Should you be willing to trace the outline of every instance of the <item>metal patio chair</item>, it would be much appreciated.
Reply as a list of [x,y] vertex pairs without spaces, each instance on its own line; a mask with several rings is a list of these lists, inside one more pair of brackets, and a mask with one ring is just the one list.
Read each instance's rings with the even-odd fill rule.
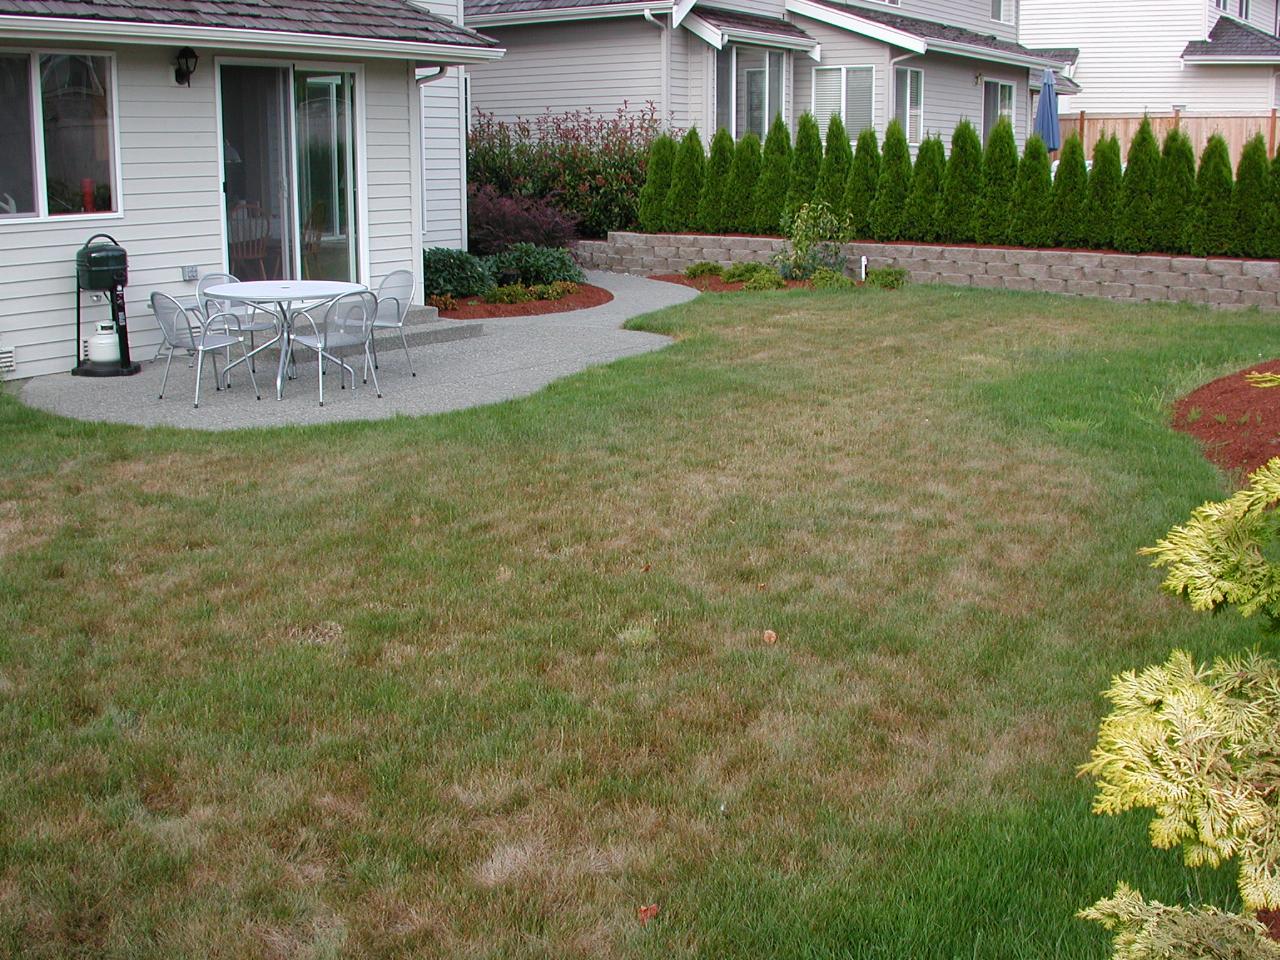
[[[151,294],[151,305],[163,335],[168,354],[159,396],[163,399],[171,364],[175,351],[182,351],[196,358],[196,377],[194,407],[199,408],[200,384],[205,354],[209,353],[214,372],[216,390],[221,390],[216,354],[238,344],[247,357],[243,337],[217,331],[218,324],[222,324],[224,332],[231,318],[219,313],[205,319],[193,310],[185,308],[171,296],[157,291]],[[261,397],[253,370],[249,369],[249,375],[259,401]]]
[[[414,278],[409,270],[400,269],[388,274],[380,284],[376,294],[377,300],[377,311],[373,324],[373,331],[394,329],[398,331],[406,357],[411,376],[417,377],[413,368],[404,328],[414,288]],[[373,344],[372,355],[375,368],[378,362],[376,340]]]
[[257,370],[253,352],[256,346],[255,337],[258,332],[270,332],[279,339],[279,322],[276,314],[257,305],[230,301],[223,301],[207,296],[207,288],[215,285],[239,282],[238,278],[228,273],[210,273],[200,278],[197,288],[197,302],[201,316],[207,319],[217,314],[227,318],[226,334],[248,335],[251,369]]
[[[323,388],[326,360],[339,364],[340,388],[345,389],[344,372],[350,373],[353,393],[355,389],[355,369],[337,355],[338,350],[361,348],[365,358],[366,384],[371,365],[372,337],[373,325],[378,309],[378,300],[372,292],[360,292],[343,295],[321,306],[324,311],[318,322],[308,311],[299,311],[294,321],[295,332],[291,339],[292,346],[303,346],[316,352],[320,406],[325,405]],[[378,398],[382,397],[375,367],[371,372]],[[304,319],[310,326],[311,333],[298,333]]]

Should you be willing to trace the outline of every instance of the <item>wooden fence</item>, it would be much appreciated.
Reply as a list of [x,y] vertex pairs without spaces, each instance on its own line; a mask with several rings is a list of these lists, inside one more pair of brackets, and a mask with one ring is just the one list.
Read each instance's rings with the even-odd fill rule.
[[[1277,111],[1273,109],[1269,113],[1255,114],[1207,115],[1177,113],[1149,114],[1157,138],[1161,143],[1169,130],[1177,127],[1190,137],[1198,158],[1210,136],[1218,132],[1226,139],[1231,153],[1233,167],[1237,163],[1244,144],[1255,135],[1261,133],[1267,143],[1269,157],[1275,157],[1277,147]],[[1074,131],[1083,139],[1087,157],[1091,157],[1094,146],[1101,136],[1114,133],[1118,136],[1124,156],[1143,119],[1143,115],[1090,113],[1082,111],[1077,114],[1063,114],[1060,118],[1063,139]]]

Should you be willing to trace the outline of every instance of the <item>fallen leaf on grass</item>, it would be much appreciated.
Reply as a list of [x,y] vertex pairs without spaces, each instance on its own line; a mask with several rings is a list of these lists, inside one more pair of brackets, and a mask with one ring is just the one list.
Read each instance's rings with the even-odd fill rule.
[[645,925],[656,917],[659,911],[659,905],[655,903],[645,906],[639,906],[637,913],[639,922],[643,925]]
[[777,641],[777,634],[772,630],[765,630],[763,636],[764,643],[767,645],[774,645]]

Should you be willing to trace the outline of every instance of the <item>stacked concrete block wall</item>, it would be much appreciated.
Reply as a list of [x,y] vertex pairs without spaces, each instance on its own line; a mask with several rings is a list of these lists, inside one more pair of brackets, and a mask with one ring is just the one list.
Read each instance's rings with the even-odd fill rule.
[[[1256,307],[1280,310],[1280,261],[1088,252],[901,244],[852,243],[843,246],[851,265],[866,255],[870,268],[893,267],[907,269],[913,283],[931,283],[1088,296],[1127,301],[1189,302],[1224,308]],[[742,261],[766,261],[785,247],[785,240],[765,238],[614,232],[604,241],[581,241],[575,251],[585,267],[643,275],[680,272],[697,261],[712,261],[727,265]]]

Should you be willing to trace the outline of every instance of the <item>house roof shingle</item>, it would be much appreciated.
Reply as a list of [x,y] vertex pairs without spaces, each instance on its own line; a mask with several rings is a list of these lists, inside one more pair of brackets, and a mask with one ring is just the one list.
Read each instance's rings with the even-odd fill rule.
[[1280,59],[1280,39],[1249,25],[1222,15],[1210,32],[1207,40],[1189,42],[1181,55],[1186,60],[1216,60],[1226,58],[1245,58]]
[[570,10],[580,7],[596,7],[633,2],[633,0],[464,0],[465,14],[467,18],[478,16],[548,10]]
[[812,37],[798,26],[790,21],[710,7],[697,6],[694,10],[694,14],[719,29],[731,31],[738,30],[769,34],[816,43]]
[[124,23],[270,31],[324,36],[477,47],[495,47],[498,42],[404,0],[0,0],[0,15],[39,18],[81,19]]
[[1078,61],[1080,52],[1079,48],[1029,48],[1032,53],[1058,62],[1067,65],[1073,65]]
[[833,0],[812,0],[817,4],[846,14],[877,23],[926,40],[933,40],[984,48],[993,52],[1035,58],[1043,55],[1017,43],[991,35],[935,21],[905,16],[885,11],[867,8]]

